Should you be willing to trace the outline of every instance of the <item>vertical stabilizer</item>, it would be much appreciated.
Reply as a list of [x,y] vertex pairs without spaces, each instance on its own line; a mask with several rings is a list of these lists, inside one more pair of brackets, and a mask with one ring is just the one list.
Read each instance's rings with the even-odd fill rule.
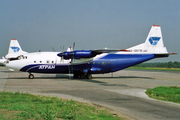
[[153,25],[151,28],[149,33],[147,37],[145,42],[143,43],[127,49],[133,52],[139,52],[154,53],[168,53],[166,47],[164,47],[163,39],[161,31],[161,27],[158,25]]
[[11,39],[9,47],[8,54],[19,53],[17,52],[22,52],[22,50],[17,40],[15,39]]
[[28,52],[23,51],[20,46],[17,40],[15,39],[11,39],[9,47],[8,54],[6,55],[6,59],[9,58],[13,58],[17,57],[22,54],[26,53]]
[[151,28],[151,29],[146,39],[145,44],[150,47],[164,47],[162,34],[161,31],[161,27],[158,25],[153,25]]

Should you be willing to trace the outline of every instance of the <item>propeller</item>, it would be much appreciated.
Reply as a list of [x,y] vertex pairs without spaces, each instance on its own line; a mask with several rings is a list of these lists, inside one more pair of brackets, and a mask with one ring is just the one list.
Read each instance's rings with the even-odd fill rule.
[[70,73],[71,74],[73,74],[73,67],[72,63],[74,60],[74,54],[75,54],[74,50],[75,46],[75,41],[73,44],[72,53],[73,51],[73,56],[71,57],[71,61],[69,67],[69,79],[71,79]]
[[73,55],[71,59],[71,64],[74,60],[74,54],[75,54],[74,50],[75,46],[75,41],[73,44],[72,52],[73,50]]
[[[61,61],[59,62],[63,62],[62,61],[64,62],[64,57],[62,56],[61,56]],[[64,51],[64,46],[63,44],[62,53],[63,55],[64,53],[63,54]],[[60,48],[61,50],[61,45]]]

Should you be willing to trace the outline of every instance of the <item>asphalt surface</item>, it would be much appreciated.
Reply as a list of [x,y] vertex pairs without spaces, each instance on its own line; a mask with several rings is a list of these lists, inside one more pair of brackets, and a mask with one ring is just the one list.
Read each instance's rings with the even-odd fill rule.
[[84,102],[90,102],[95,104],[104,106],[113,110],[118,111],[121,115],[127,119],[148,120],[180,120],[180,113],[179,115],[180,108],[180,104],[173,103],[160,101],[149,98],[144,92],[149,88],[153,88],[159,86],[180,86],[180,72],[155,71],[133,70],[124,70],[117,72],[113,74],[107,74],[93,75],[93,79],[89,80],[85,79],[69,79],[69,75],[43,74],[34,74],[36,79],[28,79],[28,73],[24,73],[15,71],[16,72],[10,72],[6,67],[0,67],[0,91],[13,91],[26,92],[36,94],[48,95],[57,96],[65,98],[73,99]]

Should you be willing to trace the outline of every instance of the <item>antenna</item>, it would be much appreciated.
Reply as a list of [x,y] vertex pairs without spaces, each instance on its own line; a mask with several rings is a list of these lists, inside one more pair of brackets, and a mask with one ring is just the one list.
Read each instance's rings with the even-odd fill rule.
[[55,51],[54,46],[53,48],[52,46],[52,51],[56,52]]

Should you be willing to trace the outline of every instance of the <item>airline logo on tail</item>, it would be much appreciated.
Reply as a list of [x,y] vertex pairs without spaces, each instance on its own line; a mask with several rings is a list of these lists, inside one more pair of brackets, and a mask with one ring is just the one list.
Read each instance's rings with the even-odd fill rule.
[[149,41],[151,44],[152,45],[156,45],[160,39],[162,37],[151,37],[150,36]]
[[17,52],[21,49],[18,47],[11,47],[11,49],[15,52]]

